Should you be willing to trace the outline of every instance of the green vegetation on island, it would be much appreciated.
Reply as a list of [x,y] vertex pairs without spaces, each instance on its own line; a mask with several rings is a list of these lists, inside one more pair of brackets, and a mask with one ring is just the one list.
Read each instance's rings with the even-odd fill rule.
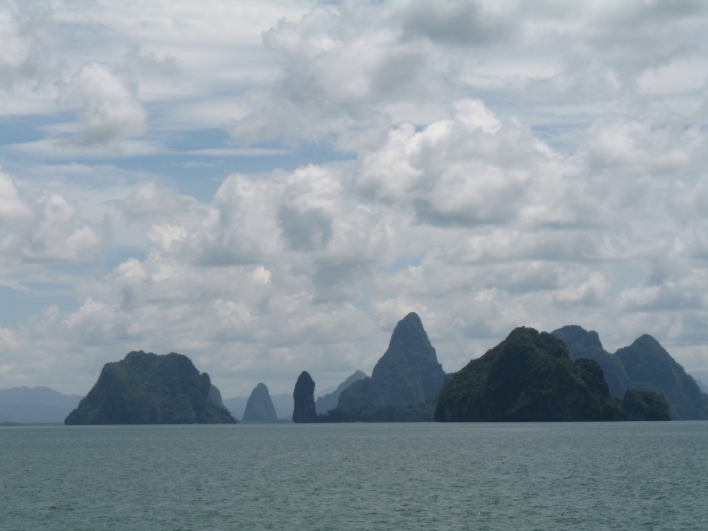
[[627,416],[627,420],[634,421],[671,421],[670,405],[663,395],[656,392],[636,389],[628,389],[622,403],[622,408],[625,412]]
[[118,362],[107,363],[103,368],[97,382],[88,394],[65,419],[65,424],[143,424],[232,423],[236,422],[225,408],[214,403],[210,396],[215,396],[208,374],[199,372],[188,357],[174,353],[163,355],[134,351]]
[[633,386],[632,381],[627,374],[621,359],[617,356],[609,353],[603,347],[596,331],[587,331],[577,325],[569,325],[553,331],[552,335],[562,340],[568,349],[571,359],[587,358],[596,361],[601,367],[608,386],[610,395],[622,400],[627,390]]
[[626,390],[635,389],[653,391],[663,396],[669,404],[672,418],[676,420],[689,420],[708,419],[708,396],[703,393],[696,382],[652,336],[642,335],[629,346],[618,350],[614,355],[604,350],[596,331],[587,331],[576,325],[569,325],[551,333],[565,342],[572,359],[588,358],[597,361],[601,366],[612,396],[624,399]]
[[628,376],[632,379],[634,387],[643,390],[655,391],[663,395],[669,403],[671,410],[671,417],[676,420],[708,419],[708,395],[701,392],[694,379],[688,375],[680,364],[652,337],[645,334],[634,341],[630,346],[619,349],[616,354],[623,364]]
[[626,417],[617,399],[611,398],[601,369],[597,362],[587,359],[572,360],[563,341],[547,333],[520,326],[512,331],[506,339],[481,357],[472,361],[449,379],[441,390],[435,414],[435,420],[446,422],[483,421],[585,421],[622,420]]
[[316,411],[318,415],[326,414],[327,412],[336,408],[338,404],[339,397],[343,391],[355,382],[366,378],[366,374],[359,370],[358,370],[342,382],[333,392],[317,398],[315,403]]

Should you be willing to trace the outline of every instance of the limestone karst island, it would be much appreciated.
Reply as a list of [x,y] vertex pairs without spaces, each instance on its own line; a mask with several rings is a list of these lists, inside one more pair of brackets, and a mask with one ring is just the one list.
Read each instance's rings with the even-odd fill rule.
[[[412,312],[396,324],[388,347],[369,376],[358,370],[338,386],[336,390],[315,400],[316,383],[306,370],[296,380],[292,397],[280,395],[272,397],[265,383],[259,383],[245,402],[241,422],[267,423],[290,420],[296,423],[380,422],[511,422],[679,420],[708,419],[708,396],[659,343],[647,334],[613,354],[605,351],[597,333],[573,324],[548,333],[525,327],[515,328],[502,342],[455,373],[445,373],[418,315]],[[238,398],[224,400],[206,373],[200,373],[186,356],[174,353],[163,356],[133,351],[121,361],[105,365],[94,387],[65,420],[65,424],[139,424],[236,423],[234,408]]]

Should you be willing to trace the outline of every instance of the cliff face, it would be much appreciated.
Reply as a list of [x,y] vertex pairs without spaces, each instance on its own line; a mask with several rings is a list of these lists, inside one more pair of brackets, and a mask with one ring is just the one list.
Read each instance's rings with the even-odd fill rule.
[[105,365],[96,384],[75,410],[70,413],[65,420],[65,424],[170,424],[193,423],[235,423],[234,419],[227,410],[216,405],[213,400],[214,394],[209,376],[205,373],[200,374],[188,357],[174,353],[162,356],[140,351],[129,353],[123,360]]
[[658,342],[652,337],[648,335],[643,335],[627,347],[618,350],[616,354],[622,362],[628,375],[634,381],[634,387],[644,390],[652,390],[664,395],[670,405],[672,418],[679,420],[700,419],[708,419],[708,396],[700,391],[697,384]]
[[247,402],[242,421],[245,422],[277,422],[277,415],[267,387],[264,383],[259,383],[252,392]]
[[315,404],[317,414],[320,415],[327,413],[327,412],[336,408],[338,403],[339,397],[343,391],[355,382],[366,378],[366,375],[361,371],[356,371],[337,387],[336,391],[318,398]]
[[445,374],[425,331],[418,315],[411,313],[398,323],[393,333],[387,350],[375,366],[371,377],[357,381],[344,390],[339,397],[338,408],[344,411],[349,411],[364,406],[391,407],[404,407],[433,400],[441,389]]
[[621,360],[618,356],[611,354],[604,350],[596,331],[587,331],[577,325],[568,325],[552,332],[554,336],[562,340],[568,349],[571,359],[587,358],[596,361],[602,369],[609,389],[610,395],[620,399],[624,397],[626,391],[633,386]]
[[293,394],[294,402],[293,416],[292,418],[294,423],[308,423],[317,422],[317,417],[314,398],[315,383],[307,371],[303,371],[297,379]]
[[600,366],[593,360],[585,359],[571,360],[565,344],[550,334],[523,327],[512,331],[507,338],[480,358],[474,360],[449,379],[441,391],[435,414],[435,421],[574,421],[623,420],[625,416],[618,401],[610,397]]

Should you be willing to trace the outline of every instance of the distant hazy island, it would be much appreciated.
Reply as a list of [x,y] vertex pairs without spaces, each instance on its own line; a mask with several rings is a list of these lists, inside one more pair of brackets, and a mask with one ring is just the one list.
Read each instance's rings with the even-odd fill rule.
[[212,385],[208,374],[199,372],[188,357],[174,353],[159,355],[139,351],[129,353],[122,361],[105,364],[97,382],[88,394],[65,419],[66,425],[87,424],[183,424],[232,423],[236,422],[227,409],[223,407],[219,391]]

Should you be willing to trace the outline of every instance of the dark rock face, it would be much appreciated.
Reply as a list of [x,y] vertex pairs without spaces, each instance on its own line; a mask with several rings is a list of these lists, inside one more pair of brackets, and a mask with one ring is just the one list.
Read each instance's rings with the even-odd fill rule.
[[209,398],[217,407],[221,408],[225,408],[223,403],[221,394],[218,388],[212,384],[210,387]]
[[317,417],[314,398],[315,383],[307,371],[303,371],[297,379],[293,394],[294,402],[293,416],[292,418],[294,423],[308,423],[317,422]]
[[338,408],[348,412],[362,406],[393,407],[401,408],[435,399],[441,388],[445,374],[425,331],[418,314],[410,313],[396,325],[388,349],[373,369],[372,376],[355,382],[343,391],[339,397]]
[[644,391],[636,389],[631,389],[626,392],[622,405],[622,409],[626,412],[627,420],[634,421],[671,421],[670,405],[667,400],[660,394],[653,391]]
[[320,415],[324,414],[331,410],[335,409],[337,406],[339,397],[343,391],[355,382],[366,378],[366,374],[361,371],[356,371],[337,387],[336,391],[318,398],[315,404],[317,414]]
[[602,369],[609,389],[610,395],[620,399],[624,397],[626,390],[632,387],[632,381],[626,373],[622,361],[616,356],[605,351],[596,331],[587,331],[577,325],[568,325],[552,332],[552,334],[564,342],[569,351],[571,359],[587,358],[596,361]]
[[522,327],[513,330],[505,340],[478,359],[473,360],[450,379],[441,390],[435,414],[435,421],[580,421],[623,420],[625,417],[618,400],[610,397],[600,366],[593,360],[581,359],[572,362],[564,342],[548,333],[540,333],[533,329]]
[[628,375],[632,380],[636,388],[655,391],[663,395],[669,403],[671,410],[671,417],[677,420],[708,419],[708,395],[701,393],[696,383],[659,343],[652,337],[648,335],[643,335],[627,347],[618,350],[616,354],[622,362]]
[[65,424],[172,424],[195,423],[234,423],[235,421],[226,409],[218,407],[210,398],[211,384],[208,374],[199,372],[188,357],[174,353],[162,356],[140,351],[129,353],[122,361],[105,364],[97,382],[88,394],[65,419]]
[[242,420],[244,422],[277,422],[277,415],[271,398],[267,386],[260,382],[252,392],[247,402],[244,414]]

